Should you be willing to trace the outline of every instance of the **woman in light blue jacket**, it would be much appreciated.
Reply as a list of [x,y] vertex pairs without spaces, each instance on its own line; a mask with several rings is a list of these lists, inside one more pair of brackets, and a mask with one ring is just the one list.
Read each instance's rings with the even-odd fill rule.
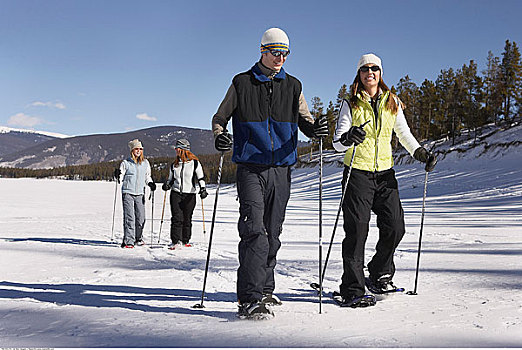
[[130,157],[122,161],[119,168],[116,169],[114,175],[118,182],[122,181],[122,193],[124,234],[123,241],[121,245],[122,248],[134,248],[135,245],[145,245],[142,237],[145,220],[145,188],[148,184],[152,192],[157,188],[151,177],[151,168],[149,163],[144,157],[142,144],[137,138],[128,143],[130,151]]

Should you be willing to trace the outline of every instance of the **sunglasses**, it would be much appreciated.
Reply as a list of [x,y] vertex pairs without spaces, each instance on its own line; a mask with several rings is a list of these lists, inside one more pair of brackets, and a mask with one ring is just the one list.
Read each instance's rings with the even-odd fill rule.
[[282,56],[286,58],[290,53],[290,51],[289,50],[285,51],[275,50],[267,50],[275,57],[277,57]]
[[370,70],[374,72],[380,71],[380,67],[378,66],[372,66],[370,67],[368,66],[364,66],[360,68],[360,71],[363,72],[369,72],[369,70]]

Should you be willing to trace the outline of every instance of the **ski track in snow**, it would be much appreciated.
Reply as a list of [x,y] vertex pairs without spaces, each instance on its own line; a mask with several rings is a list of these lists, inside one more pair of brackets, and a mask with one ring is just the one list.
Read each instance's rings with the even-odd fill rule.
[[[465,167],[456,168],[449,164],[430,174],[417,296],[402,294],[379,297],[376,307],[361,309],[340,309],[325,295],[320,315],[317,296],[308,284],[318,281],[318,169],[295,169],[276,272],[276,293],[285,303],[275,309],[276,317],[269,321],[242,321],[236,318],[237,221],[238,204],[234,185],[221,186],[203,309],[193,309],[193,305],[200,302],[215,191],[215,187],[209,186],[209,197],[205,200],[206,236],[203,232],[200,200],[194,212],[193,229],[194,247],[167,251],[170,225],[170,209],[167,201],[161,235],[161,245],[157,243],[162,205],[163,192],[156,193],[153,243],[151,247],[151,201],[147,201],[147,220],[144,236],[146,246],[128,250],[119,249],[122,235],[121,199],[118,194],[113,243],[111,237],[114,183],[24,179],[0,179],[1,208],[0,225],[0,344],[5,347],[522,347],[522,211],[520,171],[500,168],[495,177]],[[397,169],[407,228],[407,232],[396,253],[396,284],[410,290],[414,284],[424,173],[420,166],[401,166]],[[339,204],[341,169],[327,166],[324,170],[323,231],[323,255],[325,259]],[[340,218],[324,283],[326,293],[338,289],[342,272],[341,243],[344,234]],[[367,261],[371,257],[378,233],[373,216],[367,246]]]

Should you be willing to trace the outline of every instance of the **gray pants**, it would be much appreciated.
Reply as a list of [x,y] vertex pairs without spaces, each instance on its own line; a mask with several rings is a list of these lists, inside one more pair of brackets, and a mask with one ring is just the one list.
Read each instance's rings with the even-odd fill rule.
[[124,218],[123,222],[124,226],[124,232],[123,245],[135,245],[136,242],[142,239],[142,235],[145,222],[145,199],[144,195],[134,195],[126,193],[122,193],[123,213]]

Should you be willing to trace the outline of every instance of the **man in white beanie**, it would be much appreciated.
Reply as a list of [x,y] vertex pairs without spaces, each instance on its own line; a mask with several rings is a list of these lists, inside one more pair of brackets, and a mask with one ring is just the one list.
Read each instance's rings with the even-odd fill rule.
[[[298,131],[301,130],[308,137],[328,137],[328,127],[325,115],[314,121],[302,92],[301,82],[284,71],[283,65],[290,53],[290,45],[288,37],[284,31],[278,28],[270,28],[262,35],[260,48],[261,58],[251,69],[235,76],[224,98],[212,120],[212,127],[215,137],[215,148],[222,153],[233,149],[232,161],[237,164],[237,185],[240,204],[240,215],[238,227],[240,237],[237,294],[239,305],[238,316],[242,318],[257,319],[273,317],[272,305],[278,305],[282,303],[273,293],[275,288],[274,271],[277,253],[281,245],[279,238],[290,193],[290,168],[297,160]],[[227,124],[232,118],[234,141],[226,130]]]

